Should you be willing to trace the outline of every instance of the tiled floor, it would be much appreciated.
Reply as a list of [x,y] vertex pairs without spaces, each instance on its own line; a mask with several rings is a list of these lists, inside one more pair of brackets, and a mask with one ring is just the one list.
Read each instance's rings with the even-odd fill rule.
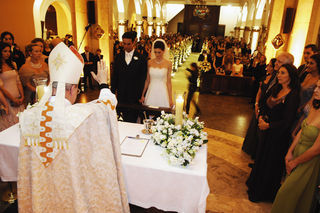
[[[249,98],[230,96],[222,96],[210,94],[196,94],[201,111],[200,120],[204,121],[210,136],[208,146],[208,181],[211,192],[207,200],[207,212],[269,212],[272,204],[264,203],[251,203],[247,198],[245,181],[250,171],[248,164],[251,160],[241,150],[242,142],[251,118],[252,111],[252,107],[249,103]],[[187,83],[185,69],[192,62],[196,61],[198,56],[193,53],[189,58],[177,72],[172,80],[174,94],[187,89]],[[98,97],[98,90],[89,90],[85,93],[80,94],[77,102],[88,102]],[[154,208],[146,210],[135,206],[131,206],[131,212],[163,212]],[[6,185],[0,183],[1,200],[5,200],[8,189]],[[0,203],[0,213],[3,211]]]

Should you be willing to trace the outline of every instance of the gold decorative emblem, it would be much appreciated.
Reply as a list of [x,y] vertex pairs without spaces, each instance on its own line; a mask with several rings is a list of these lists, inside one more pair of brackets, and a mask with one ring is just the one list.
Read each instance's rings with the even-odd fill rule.
[[62,58],[59,52],[56,57],[52,62],[56,68],[56,70],[59,70],[60,66],[64,64],[65,63],[67,62],[63,59],[63,56]]
[[273,45],[275,49],[279,49],[284,43],[284,39],[282,38],[281,34],[277,34],[279,35],[276,35],[274,39],[272,41],[272,45]]

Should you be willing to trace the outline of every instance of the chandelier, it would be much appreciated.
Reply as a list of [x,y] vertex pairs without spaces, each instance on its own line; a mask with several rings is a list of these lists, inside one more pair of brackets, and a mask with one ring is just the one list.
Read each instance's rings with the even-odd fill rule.
[[191,0],[191,3],[196,5],[195,9],[193,11],[193,16],[198,17],[202,19],[205,19],[208,15],[210,11],[206,5],[205,6],[206,2],[205,0]]

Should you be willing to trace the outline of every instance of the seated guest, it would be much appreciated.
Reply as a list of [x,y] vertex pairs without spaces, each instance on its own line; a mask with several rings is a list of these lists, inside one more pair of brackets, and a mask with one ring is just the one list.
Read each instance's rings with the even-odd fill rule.
[[25,57],[23,53],[22,53],[18,47],[14,42],[14,37],[12,33],[6,31],[2,33],[1,34],[0,41],[6,43],[10,45],[11,49],[11,53],[13,60],[16,64],[17,65],[17,69],[19,70],[21,66],[25,63]]
[[286,166],[286,170],[288,175],[278,192],[272,207],[271,213],[311,212],[313,212],[312,204],[314,195],[316,191],[320,165],[320,138],[319,134],[320,130],[320,81],[318,80],[314,92],[311,110],[307,118],[302,122],[301,129],[294,139],[292,145],[291,145],[285,158]]
[[300,65],[298,69],[298,75],[301,83],[302,82],[303,82],[307,74],[308,74],[307,69],[307,65],[311,56],[312,55],[318,52],[318,50],[317,46],[313,44],[308,44],[310,45],[306,45],[304,49],[303,55],[305,63],[305,64]]
[[2,131],[17,123],[18,121],[17,113],[18,113],[24,110],[24,104],[23,106],[24,96],[23,89],[17,72],[17,68],[16,63],[12,61],[11,57],[10,44],[0,42],[0,93],[7,99],[0,101],[4,104],[6,113],[0,115],[0,131]]
[[52,51],[49,57],[50,75],[50,83],[48,89],[38,105],[24,111],[19,117],[20,121],[21,139],[19,151],[18,178],[19,212],[106,212],[118,212],[124,213],[129,212],[128,200],[126,195],[121,163],[120,143],[118,134],[117,119],[115,108],[117,103],[115,96],[106,88],[107,74],[105,67],[101,64],[97,75],[93,75],[100,85],[101,90],[98,100],[85,104],[72,104],[76,101],[79,80],[83,67],[83,59],[73,46],[69,48],[61,41]]
[[230,75],[235,76],[243,77],[243,64],[240,64],[240,59],[238,58],[236,58],[235,62],[232,66],[232,74]]
[[290,64],[285,64],[281,66],[277,75],[278,82],[270,91],[260,109],[258,120],[258,125],[259,129],[258,133],[259,137],[259,142],[257,150],[256,157],[251,173],[246,183],[248,187],[248,192],[249,200],[253,202],[266,201],[273,201],[279,188],[283,174],[283,169],[285,165],[284,160],[285,155],[289,147],[291,136],[290,132],[292,124],[294,120],[299,103],[299,90],[300,86],[296,68]]
[[48,67],[47,63],[45,63],[42,57],[41,47],[34,43],[32,44],[27,45],[26,50],[30,56],[30,60],[27,60],[25,64],[20,68],[19,73],[23,87],[24,87],[25,99],[25,104],[29,104],[27,103],[33,104],[35,100],[36,85],[35,84],[36,79],[46,78],[47,79],[49,78]]

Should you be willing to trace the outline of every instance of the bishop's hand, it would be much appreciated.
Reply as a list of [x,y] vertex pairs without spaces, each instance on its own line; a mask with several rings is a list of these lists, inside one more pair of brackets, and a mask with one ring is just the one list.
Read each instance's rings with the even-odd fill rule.
[[108,70],[104,61],[101,60],[97,62],[97,74],[96,74],[93,72],[91,72],[92,77],[100,84],[107,84],[108,80]]

